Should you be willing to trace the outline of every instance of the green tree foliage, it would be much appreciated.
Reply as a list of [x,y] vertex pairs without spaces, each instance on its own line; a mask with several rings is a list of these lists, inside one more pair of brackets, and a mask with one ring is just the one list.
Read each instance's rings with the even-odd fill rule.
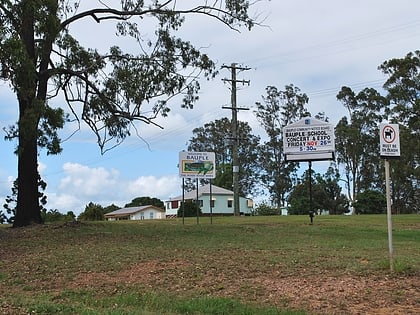
[[56,209],[53,210],[48,210],[50,211],[43,210],[41,213],[43,221],[44,222],[70,222],[75,221],[76,217],[74,213],[72,211],[68,211],[66,215],[61,213]]
[[9,223],[8,218],[3,211],[0,210],[0,224]]
[[[198,97],[199,84],[197,78],[201,75],[211,79],[216,73],[213,61],[189,42],[176,36],[187,16],[192,14],[210,18],[225,24],[228,28],[253,27],[254,21],[248,16],[249,0],[217,0],[210,2],[204,0],[193,4],[171,0],[124,0],[111,3],[84,1],[38,0],[0,1],[0,79],[8,82],[17,96],[19,112],[18,124],[10,127],[6,139],[17,139],[18,175],[19,186],[14,227],[43,222],[40,213],[37,176],[38,148],[45,148],[48,154],[58,154],[61,150],[59,132],[69,119],[79,124],[83,121],[93,130],[102,153],[119,144],[136,129],[136,123],[153,123],[158,115],[166,115],[171,105],[170,100],[175,95],[184,95],[180,102],[183,108],[191,108]],[[100,51],[94,47],[85,47],[71,34],[72,26],[82,22],[104,25],[110,23],[116,27],[115,32],[118,36],[123,36],[137,44],[139,54],[126,53],[119,46],[110,46],[108,51]],[[59,95],[69,107],[65,109],[53,105],[52,99]],[[142,26],[145,20],[154,21],[156,26],[154,34]],[[108,34],[103,33],[103,37],[108,39]]]
[[376,190],[366,190],[358,194],[358,198],[354,204],[354,209],[355,207],[356,214],[381,214],[386,213],[386,199],[385,195],[381,192]]
[[[339,184],[339,174],[337,168],[332,164],[324,175],[318,174],[312,174],[312,211],[326,210],[331,214],[341,214],[347,211],[348,205],[348,201],[345,195],[341,192],[341,188]],[[310,199],[309,169],[303,175],[299,180],[299,184],[295,186],[288,197],[289,207],[288,214],[308,214],[311,208]]]
[[378,67],[384,74],[389,76],[384,85],[387,95],[382,97],[375,89],[366,88],[357,94],[347,87],[343,87],[337,97],[345,106],[348,110],[350,116],[342,118],[336,127],[336,152],[338,164],[344,167],[344,179],[346,183],[347,193],[352,202],[359,200],[358,193],[371,189],[385,192],[383,164],[380,160],[378,148],[379,136],[378,124],[383,121],[398,123],[400,127],[400,136],[401,158],[391,162],[391,189],[392,209],[394,213],[420,212],[420,188],[419,184],[420,172],[419,162],[420,148],[420,125],[419,121],[420,99],[420,51],[408,54],[403,58],[390,59]]
[[[220,164],[222,165],[217,165],[216,174],[215,179],[211,182],[215,185],[226,189],[232,190],[233,184],[233,169],[232,164]],[[246,195],[243,190],[241,195],[246,196]],[[241,182],[241,178],[240,176],[240,180]]]
[[[18,180],[14,180],[12,188],[12,194],[7,196],[5,200],[5,204],[2,206],[5,208],[6,212],[9,216],[7,217],[5,214],[1,213],[4,217],[8,223],[14,223],[15,221],[16,210],[18,191]],[[44,193],[47,186],[46,182],[42,180],[38,172],[38,185],[39,189],[38,194],[39,204],[39,208],[41,213],[44,213],[48,210],[44,207],[47,203],[47,197]],[[41,219],[39,222],[45,222],[40,212]]]
[[266,216],[276,215],[280,215],[281,214],[281,210],[278,208],[276,208],[271,206],[265,202],[261,203],[255,208],[255,215]]
[[182,203],[181,201],[181,205],[178,210],[177,215],[178,217],[182,217],[184,212],[184,217],[196,217],[197,215],[197,210],[199,217],[202,213],[202,212],[201,208],[197,205],[196,201],[193,201],[189,200]]
[[325,210],[326,201],[328,197],[323,185],[319,183],[312,179],[312,204],[311,206],[310,194],[309,175],[308,171],[304,173],[301,182],[295,186],[288,197],[289,206],[288,213],[292,215],[301,214],[308,214],[312,207],[312,211],[321,210]]
[[342,102],[348,111],[349,117],[343,117],[338,123],[335,129],[336,157],[339,166],[344,167],[344,179],[347,189],[347,194],[352,202],[357,199],[358,193],[366,189],[374,188],[378,186],[380,182],[380,161],[378,152],[379,130],[379,123],[383,121],[388,103],[387,99],[381,95],[374,89],[366,88],[357,94],[348,87],[342,87],[341,91],[337,94],[337,99]]
[[83,212],[79,215],[78,220],[85,221],[99,221],[104,220],[104,209],[101,205],[90,202],[85,208],[84,212]]
[[267,96],[263,96],[263,102],[256,102],[257,108],[255,113],[261,125],[264,129],[268,137],[267,141],[259,147],[259,163],[262,169],[261,178],[263,185],[267,188],[273,202],[277,207],[285,205],[287,195],[292,188],[296,177],[297,163],[285,161],[283,153],[283,141],[282,128],[306,116],[310,116],[305,107],[309,100],[306,94],[301,93],[300,89],[292,85],[286,85],[284,91],[279,91],[275,86],[269,86],[266,88]]
[[152,205],[160,208],[164,208],[164,202],[161,200],[157,198],[145,197],[139,197],[135,198],[129,203],[124,206],[125,207],[130,207],[141,206]]
[[[189,140],[188,150],[199,152],[214,152],[216,161],[216,177],[213,183],[218,186],[231,190],[232,186],[232,145],[230,140],[232,127],[231,122],[228,118],[223,118],[205,124],[203,127],[198,127],[193,130],[193,137]],[[239,187],[241,196],[246,196],[251,194],[256,190],[258,183],[258,179],[256,175],[259,169],[257,164],[258,148],[260,138],[252,134],[252,129],[247,122],[242,122],[238,121],[238,134],[239,140],[238,156],[240,168],[239,173]]]
[[393,123],[398,123],[400,127],[400,147],[401,155],[400,159],[391,161],[391,179],[392,191],[391,195],[392,203],[392,211],[395,213],[420,213],[420,207],[420,109],[420,50],[407,54],[404,58],[392,59],[383,63],[379,68],[383,73],[389,76],[383,87],[388,91],[387,97],[390,103],[388,114],[388,120]]
[[328,210],[330,214],[342,214],[348,211],[348,200],[346,196],[342,192],[342,188],[339,183],[340,179],[340,174],[338,169],[335,165],[333,162],[329,167],[327,171],[324,175],[316,174],[316,182],[320,184],[323,188],[326,194],[326,198],[323,202],[323,209]]
[[[381,64],[378,69],[389,76],[384,85],[384,87],[388,93],[388,98],[391,104],[390,111],[390,119],[394,119],[399,123],[411,129],[413,133],[419,136],[420,134],[420,122],[419,118],[420,108],[420,50],[408,53],[404,58],[394,58]],[[420,141],[419,137],[416,137],[417,141]]]
[[12,223],[13,223],[15,217],[16,203],[18,189],[17,186],[17,180],[15,180],[11,189],[13,194],[6,196],[5,200],[5,204],[3,206],[6,212],[6,214],[2,213],[3,216],[5,221],[3,222]]
[[104,214],[120,209],[120,207],[114,204],[111,204],[111,205],[104,207],[103,212]]

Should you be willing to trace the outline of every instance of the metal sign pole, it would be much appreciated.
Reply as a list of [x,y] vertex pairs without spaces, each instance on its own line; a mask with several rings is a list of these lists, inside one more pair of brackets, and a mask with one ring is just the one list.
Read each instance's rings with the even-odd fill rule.
[[198,193],[199,185],[199,181],[197,177],[196,179],[196,212],[197,220],[197,224],[199,224],[199,191]]
[[385,171],[386,191],[387,213],[388,236],[389,249],[389,253],[390,271],[393,272],[394,270],[393,247],[392,234],[392,213],[391,208],[390,187],[390,177],[389,164],[389,160],[385,158]]
[[309,205],[309,211],[310,221],[312,225],[313,223],[314,214],[313,207],[313,200],[312,183],[312,161],[308,161],[309,170],[309,198],[310,196]]
[[185,190],[185,180],[186,179],[182,178],[182,205],[181,203],[182,209],[182,223],[184,226],[185,220]]
[[399,125],[397,124],[381,123],[379,127],[380,145],[380,156],[384,159],[385,169],[386,198],[387,206],[387,217],[388,235],[389,251],[390,271],[393,272],[394,270],[394,264],[392,234],[392,218],[391,203],[390,180],[390,166],[389,159],[394,158],[400,158],[400,148],[399,129]]
[[210,182],[209,186],[210,184],[209,190],[210,188],[210,222],[212,225],[212,213],[213,215],[212,211],[213,209],[212,194],[212,181],[210,178]]
[[[200,210],[199,199],[199,183],[198,179],[210,179],[215,178],[216,174],[215,157],[215,152],[192,152],[180,151],[179,154],[179,173],[182,178],[196,179],[196,187],[197,225],[199,222],[199,214]],[[184,181],[183,179],[183,204],[184,202]],[[184,224],[184,218],[183,221]]]

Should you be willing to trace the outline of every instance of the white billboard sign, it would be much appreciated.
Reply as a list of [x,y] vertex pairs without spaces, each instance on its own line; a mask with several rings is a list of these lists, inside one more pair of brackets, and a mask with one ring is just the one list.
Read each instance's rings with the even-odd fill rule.
[[400,125],[396,124],[380,123],[380,154],[381,158],[396,158],[400,157],[400,149],[399,130],[399,126]]
[[215,152],[187,152],[183,151],[179,153],[179,167],[180,177],[187,178],[203,178],[210,179],[215,178],[216,174],[215,159]]
[[334,159],[335,144],[334,139],[334,129],[332,125],[326,122],[315,119],[316,118],[307,117],[298,121],[283,128],[283,150],[287,161],[301,161],[324,160],[329,160]]

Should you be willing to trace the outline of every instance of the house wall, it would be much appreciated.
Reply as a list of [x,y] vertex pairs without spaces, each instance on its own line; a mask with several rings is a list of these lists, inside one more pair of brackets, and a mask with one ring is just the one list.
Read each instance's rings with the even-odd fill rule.
[[181,201],[175,200],[171,201],[169,201],[165,202],[165,210],[166,216],[176,216],[180,205]]
[[141,220],[158,219],[162,219],[164,216],[164,212],[158,211],[154,209],[146,209],[148,210],[138,212],[134,214],[130,215],[130,220]]
[[[227,214],[232,215],[234,211],[233,196],[229,195],[213,195],[212,198],[214,201],[214,206],[212,210],[212,214]],[[198,198],[200,205],[203,214],[210,214],[210,195],[205,195]],[[178,210],[181,204],[181,201],[179,201],[176,209],[171,207],[176,205],[173,201],[169,201],[165,203],[166,216],[172,216],[177,215]],[[248,199],[240,197],[240,212],[247,214],[251,214],[253,209],[252,204],[250,205]]]

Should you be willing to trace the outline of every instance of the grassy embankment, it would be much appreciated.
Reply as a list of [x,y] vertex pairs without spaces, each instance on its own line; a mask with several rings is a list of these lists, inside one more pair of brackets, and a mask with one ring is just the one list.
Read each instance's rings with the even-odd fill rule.
[[[284,278],[307,277],[314,275],[340,276],[344,274],[352,276],[381,275],[389,272],[386,216],[316,216],[314,225],[308,224],[309,218],[305,216],[271,217],[244,217],[214,218],[210,226],[210,218],[201,218],[197,226],[195,218],[186,219],[184,226],[180,220],[170,220],[126,222],[103,222],[42,226],[17,229],[0,226],[0,313],[35,314],[272,314],[307,314],[304,305],[300,308],[292,307],[288,297],[272,299],[264,285],[272,277]],[[416,215],[393,216],[394,229],[395,273],[407,275],[420,273],[420,217]]]

